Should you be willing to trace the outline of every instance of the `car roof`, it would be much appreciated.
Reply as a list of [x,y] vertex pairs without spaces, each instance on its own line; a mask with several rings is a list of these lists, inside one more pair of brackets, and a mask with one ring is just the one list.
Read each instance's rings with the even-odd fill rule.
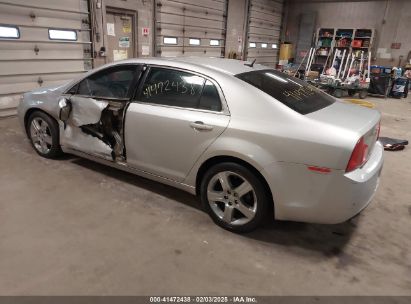
[[199,57],[185,57],[161,58],[155,57],[153,58],[139,58],[131,59],[120,61],[110,64],[111,65],[123,64],[132,63],[141,63],[157,65],[161,65],[184,68],[186,69],[195,70],[198,68],[206,69],[230,75],[234,75],[247,72],[270,68],[259,64],[256,64],[252,67],[245,65],[251,62],[237,60],[233,59],[215,58]]

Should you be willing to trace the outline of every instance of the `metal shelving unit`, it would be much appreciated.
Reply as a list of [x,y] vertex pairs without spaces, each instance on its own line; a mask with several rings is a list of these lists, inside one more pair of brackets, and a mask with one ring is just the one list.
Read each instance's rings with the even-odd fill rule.
[[359,58],[362,50],[367,57],[370,50],[371,50],[375,34],[375,29],[347,28],[318,28],[316,36],[316,58],[315,63],[321,64],[325,64],[326,60],[330,52],[334,52],[337,50],[346,50],[347,55],[353,53]]

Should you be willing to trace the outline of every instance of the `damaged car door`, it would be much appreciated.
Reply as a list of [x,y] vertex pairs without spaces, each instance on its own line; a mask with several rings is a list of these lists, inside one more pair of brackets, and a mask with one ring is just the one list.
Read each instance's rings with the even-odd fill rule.
[[221,89],[215,81],[203,75],[178,69],[152,66],[148,68],[137,93],[127,109],[125,124],[125,143],[127,151],[127,164],[140,170],[176,181],[183,181],[197,160],[209,146],[225,129],[229,122],[230,118]]
[[112,161],[125,161],[123,137],[123,130],[124,112],[133,91],[135,87],[135,83],[141,74],[142,65],[119,65],[99,71],[84,79],[70,89],[59,101],[60,111],[60,119],[64,122],[64,126],[60,133],[61,143],[65,147],[96,156]]

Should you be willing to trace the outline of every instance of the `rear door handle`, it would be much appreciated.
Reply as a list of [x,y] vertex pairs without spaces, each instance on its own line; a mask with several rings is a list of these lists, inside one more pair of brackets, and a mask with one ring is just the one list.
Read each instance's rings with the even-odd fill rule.
[[213,126],[204,124],[202,121],[195,121],[190,123],[190,127],[192,127],[194,129],[204,131],[209,131],[213,130]]

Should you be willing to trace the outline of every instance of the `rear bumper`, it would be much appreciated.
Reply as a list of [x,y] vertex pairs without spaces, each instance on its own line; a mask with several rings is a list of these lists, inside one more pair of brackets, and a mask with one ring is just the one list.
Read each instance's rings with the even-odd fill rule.
[[275,218],[281,220],[287,220],[327,224],[334,224],[343,222],[351,218],[363,210],[371,201],[378,187],[379,179],[383,164],[383,148],[381,144],[377,142],[369,159],[363,167],[346,174],[343,170],[334,170],[327,174],[313,172],[307,169],[307,166],[302,164],[282,163],[276,163],[269,166],[262,171],[268,182],[273,194],[275,209]]

